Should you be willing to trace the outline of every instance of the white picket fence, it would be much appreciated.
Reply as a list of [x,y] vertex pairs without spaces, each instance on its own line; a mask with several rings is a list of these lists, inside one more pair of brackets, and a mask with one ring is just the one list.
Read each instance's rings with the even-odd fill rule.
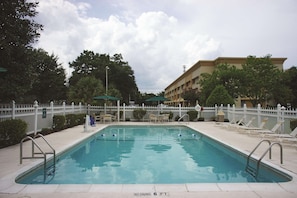
[[[0,104],[0,121],[8,119],[22,119],[28,123],[28,132],[33,132],[41,130],[43,128],[48,128],[52,127],[52,119],[54,115],[60,115],[84,113],[89,114],[99,114],[102,112],[107,112],[113,114],[122,115],[118,117],[118,121],[136,121],[133,117],[133,111],[138,108],[142,108],[147,112],[145,116],[141,121],[148,121],[148,115],[152,113],[156,114],[165,112],[169,112],[173,113],[173,122],[176,117],[180,117],[190,111],[195,111],[195,107],[183,107],[180,105],[176,107],[162,106],[164,105],[156,106],[146,106],[143,104],[140,106],[127,106],[118,102],[118,106],[99,106],[83,105],[80,103],[76,105],[72,102],[69,106],[65,102],[59,105],[57,105],[52,102],[49,104],[40,104],[36,101],[32,104],[27,105],[25,104],[16,104],[13,100],[11,104]],[[203,107],[203,111],[200,113],[200,117],[204,117],[205,121],[211,121],[215,119],[219,110],[224,112],[225,119],[232,120],[239,120],[243,117],[246,122],[253,117],[255,117],[253,125],[258,126],[263,118],[268,118],[267,127],[271,129],[278,120],[285,120],[281,130],[282,133],[291,133],[290,124],[290,120],[297,119],[297,109],[287,109],[278,105],[274,108],[263,108],[259,105],[255,108],[248,108],[244,105],[243,107],[227,106],[220,105],[222,106],[208,107]]]

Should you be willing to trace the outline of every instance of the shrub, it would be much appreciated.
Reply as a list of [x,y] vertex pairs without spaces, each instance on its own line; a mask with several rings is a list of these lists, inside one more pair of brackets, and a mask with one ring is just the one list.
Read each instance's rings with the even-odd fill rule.
[[66,128],[70,128],[75,126],[79,124],[76,123],[78,122],[77,117],[75,114],[69,114],[65,115]]
[[75,114],[76,118],[76,125],[79,125],[84,124],[85,120],[86,114]]
[[197,121],[204,121],[206,119],[203,117],[199,117]]
[[297,127],[297,119],[293,119],[295,120],[291,120],[290,123],[290,127],[292,131]]
[[142,109],[135,109],[133,112],[133,117],[138,120],[140,120],[145,116],[146,112],[146,110]]
[[53,132],[53,129],[49,128],[41,128],[43,129],[39,132],[43,135],[44,135],[44,136],[49,134]]
[[53,120],[53,129],[55,132],[58,131],[63,130],[65,127],[66,120],[64,115],[54,115]]
[[3,148],[7,146],[13,145],[18,143],[26,136],[27,124],[25,121],[19,119],[16,119],[12,120],[7,120],[0,122],[0,148]]
[[192,111],[188,111],[187,113],[189,116],[189,120],[192,121],[193,121],[197,118],[198,112],[193,110]]

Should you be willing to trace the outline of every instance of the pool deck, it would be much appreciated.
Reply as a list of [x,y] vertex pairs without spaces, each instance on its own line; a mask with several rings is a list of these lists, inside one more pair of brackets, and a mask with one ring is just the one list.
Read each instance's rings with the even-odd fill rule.
[[[227,198],[237,197],[244,198],[257,198],[262,197],[273,198],[271,197],[293,198],[297,198],[297,147],[295,142],[295,145],[283,145],[283,164],[280,164],[280,150],[276,144],[272,151],[272,160],[268,159],[268,155],[262,160],[274,167],[281,169],[293,177],[293,181],[280,183],[215,183],[181,184],[141,184],[132,185],[128,184],[108,185],[91,184],[77,185],[60,185],[56,184],[46,185],[28,185],[18,184],[14,181],[17,176],[44,161],[41,159],[25,159],[21,165],[19,161],[20,155],[20,146],[16,145],[0,149],[0,165],[1,169],[0,176],[0,197],[7,198],[29,197],[34,198],[41,197],[46,198],[48,197],[53,198],[68,197],[77,198],[86,197],[90,198],[95,197],[113,197],[134,198],[138,197],[143,198],[153,197],[192,198],[196,197]],[[220,127],[218,123],[212,122],[191,122],[185,125],[197,130],[215,139],[246,153],[250,153],[261,140],[261,137],[248,135],[247,133],[239,133],[235,130],[231,130],[226,127]],[[88,132],[84,132],[83,125],[79,126],[46,136],[46,138],[52,145],[55,149],[57,153],[61,152],[98,131],[109,124],[97,124],[97,127],[89,127]],[[264,144],[255,152],[255,156],[261,156],[268,146]],[[124,122],[112,124],[124,124],[146,125],[149,123],[133,122]],[[30,145],[28,141],[23,144],[25,150],[29,150]],[[182,125],[174,122],[162,123],[162,125]],[[163,162],[165,164],[171,162]]]

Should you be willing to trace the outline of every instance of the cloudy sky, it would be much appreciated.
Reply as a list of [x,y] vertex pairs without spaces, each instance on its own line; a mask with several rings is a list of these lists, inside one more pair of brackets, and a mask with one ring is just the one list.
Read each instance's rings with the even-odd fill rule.
[[169,84],[183,73],[183,65],[187,69],[200,60],[213,60],[220,56],[227,57],[246,57],[250,55],[261,57],[270,54],[274,57],[288,57],[284,65],[285,69],[297,65],[297,27],[296,23],[297,17],[297,0],[291,0],[39,0],[38,14],[37,21],[45,26],[36,47],[42,48],[51,54],[55,54],[69,76],[71,72],[67,63],[74,61],[83,50],[90,50],[100,54],[108,54],[112,56],[117,53],[122,53],[124,61],[128,62],[134,71],[138,87],[141,92],[158,93],[164,90]]

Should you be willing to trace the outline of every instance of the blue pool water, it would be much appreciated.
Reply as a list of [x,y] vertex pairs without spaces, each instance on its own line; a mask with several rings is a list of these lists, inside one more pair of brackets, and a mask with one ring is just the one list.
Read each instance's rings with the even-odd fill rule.
[[49,184],[145,184],[160,183],[164,184],[191,183],[222,183],[226,182],[230,183],[251,182],[284,182],[290,180],[289,176],[261,165],[258,177],[255,178],[245,171],[246,160],[246,156],[187,127],[181,126],[116,126],[107,127],[60,156],[57,157],[55,172],[48,170],[45,178],[42,166],[33,172],[27,174],[18,178],[16,183],[31,184],[38,184],[42,183]]

